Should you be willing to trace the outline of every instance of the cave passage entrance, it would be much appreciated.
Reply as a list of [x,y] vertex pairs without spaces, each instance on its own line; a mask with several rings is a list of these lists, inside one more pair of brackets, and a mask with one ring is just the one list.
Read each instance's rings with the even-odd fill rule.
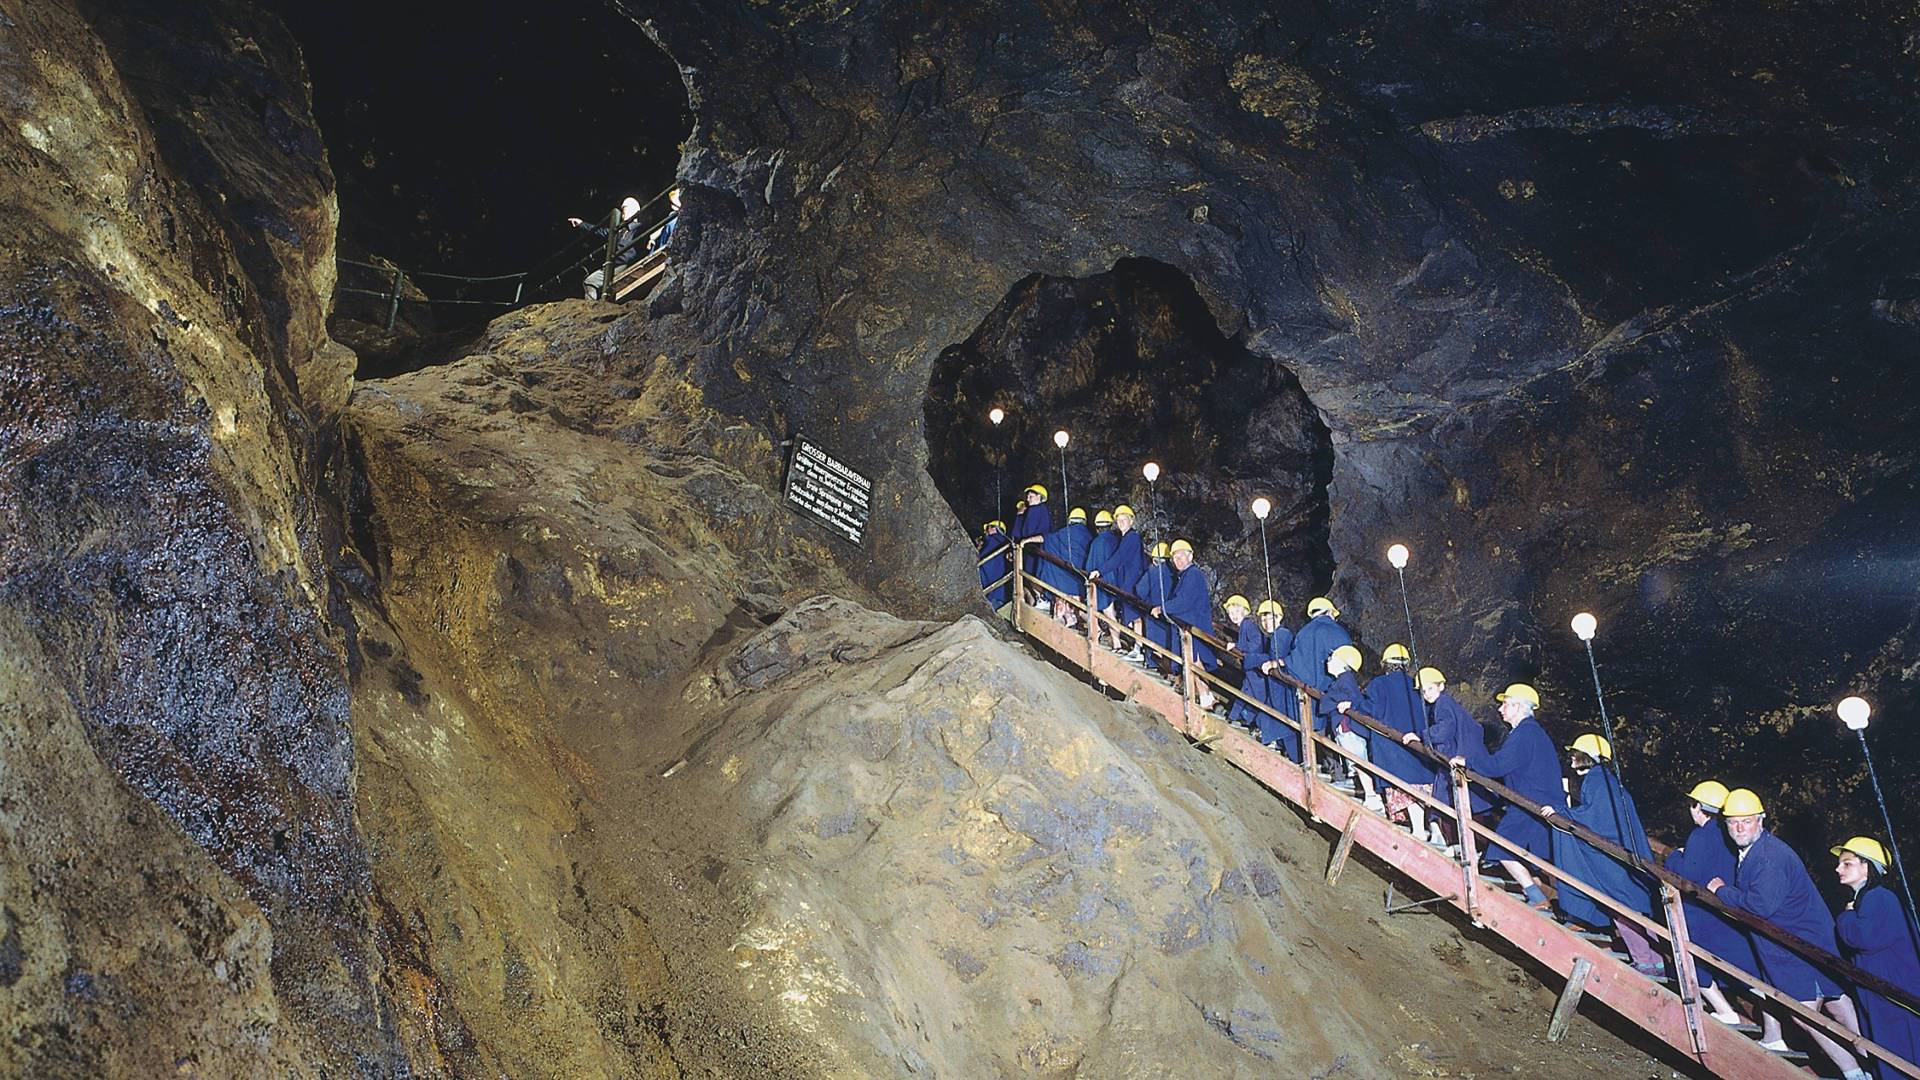
[[[1093,513],[1121,502],[1133,504],[1150,539],[1185,537],[1196,543],[1219,600],[1236,591],[1255,598],[1265,592],[1259,525],[1249,506],[1260,495],[1275,505],[1266,527],[1276,592],[1290,611],[1331,581],[1327,490],[1333,461],[1330,434],[1292,371],[1225,336],[1189,278],[1169,265],[1131,258],[1102,274],[1076,279],[1035,275],[1019,282],[967,340],[942,351],[932,375],[925,415],[931,477],[951,507],[975,534],[988,518],[1011,520],[1016,497],[1031,482],[1049,487],[1056,524],[1065,518],[1056,430],[1068,430],[1067,488],[1072,504]],[[1147,460],[1164,470],[1151,489],[1141,473]],[[995,406],[1006,414],[997,428],[988,418]]]

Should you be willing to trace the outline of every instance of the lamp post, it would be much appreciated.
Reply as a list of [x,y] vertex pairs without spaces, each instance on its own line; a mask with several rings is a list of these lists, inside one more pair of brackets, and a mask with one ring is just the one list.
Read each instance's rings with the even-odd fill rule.
[[1146,538],[1151,541],[1152,536],[1157,534],[1157,511],[1155,506],[1154,485],[1161,472],[1160,466],[1155,462],[1149,461],[1142,467],[1142,473],[1149,485],[1148,514],[1148,525],[1156,527],[1156,533],[1145,533]]
[[1063,516],[1071,504],[1068,489],[1065,451],[1069,441],[1069,433],[1063,429],[1054,433],[1053,440],[1060,453],[1062,502],[1062,510]]
[[1270,501],[1264,497],[1256,497],[1251,504],[1252,511],[1260,523],[1263,558],[1263,566],[1265,571],[1266,589],[1265,599],[1273,599],[1273,593],[1266,523],[1272,507]]
[[1416,673],[1420,667],[1404,571],[1410,557],[1410,551],[1406,545],[1395,542],[1387,551],[1388,562],[1396,569],[1403,600],[1403,609],[1408,631],[1408,644],[1413,665]]
[[[996,492],[994,504],[994,517],[1003,512],[1005,450],[1003,445],[997,445],[996,467]],[[996,432],[995,439],[997,444],[999,443],[998,431],[1006,416],[1005,410],[997,406],[989,410],[988,417]]]
[[1916,916],[1913,896],[1894,835],[1891,819],[1864,735],[1872,712],[1869,702],[1858,696],[1848,696],[1838,703],[1837,712],[1844,725],[1858,736],[1873,790],[1886,830],[1887,846],[1906,898],[1906,913],[1910,929],[1920,936],[1920,928],[1915,925]]
[[[1571,620],[1571,627],[1576,636],[1583,642],[1589,661],[1595,688],[1596,697],[1605,737],[1610,748],[1615,746],[1610,718],[1605,708],[1604,697],[1593,644],[1593,640],[1597,632],[1597,618],[1589,612],[1580,612]],[[1619,765],[1619,755],[1616,748],[1610,758],[1615,778],[1624,784]]]

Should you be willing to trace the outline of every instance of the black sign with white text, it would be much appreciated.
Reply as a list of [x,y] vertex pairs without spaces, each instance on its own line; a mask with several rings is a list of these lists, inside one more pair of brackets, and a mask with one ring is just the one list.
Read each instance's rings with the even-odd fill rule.
[[838,535],[856,544],[860,542],[870,515],[872,487],[871,481],[803,437],[795,436],[784,496],[791,507],[815,519]]

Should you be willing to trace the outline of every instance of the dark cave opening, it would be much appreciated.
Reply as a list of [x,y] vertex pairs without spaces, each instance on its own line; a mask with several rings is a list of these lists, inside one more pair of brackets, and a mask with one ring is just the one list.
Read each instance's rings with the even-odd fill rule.
[[[1275,506],[1266,526],[1275,591],[1289,607],[1327,586],[1334,568],[1328,537],[1328,485],[1333,464],[1330,434],[1292,371],[1226,336],[1189,278],[1170,266],[1147,259],[1126,259],[1106,273],[1078,279],[1034,275],[1017,283],[967,340],[943,350],[935,365],[925,409],[930,474],[948,503],[975,534],[990,517],[1010,520],[1018,492],[1034,481],[1048,486],[1057,522],[1066,514],[1055,430],[1068,430],[1066,496],[1091,513],[1124,501],[1136,507],[1148,538],[1188,537],[1197,545],[1217,595],[1265,593],[1259,522],[1250,509],[1254,497],[1266,496]],[[1159,463],[1163,474],[1150,486],[1141,472],[1147,461]],[[988,418],[995,406],[1006,412],[998,428]]]

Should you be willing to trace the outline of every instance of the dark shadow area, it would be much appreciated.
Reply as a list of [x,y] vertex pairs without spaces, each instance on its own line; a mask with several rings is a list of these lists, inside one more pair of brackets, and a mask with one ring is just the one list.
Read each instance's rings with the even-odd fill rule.
[[[1255,496],[1266,496],[1275,506],[1267,527],[1274,588],[1290,612],[1331,579],[1327,493],[1332,463],[1330,435],[1292,372],[1226,337],[1188,277],[1152,260],[1132,259],[1084,280],[1033,276],[1018,283],[968,340],[944,350],[936,364],[925,408],[930,474],[946,499],[973,532],[988,518],[1011,519],[1015,498],[1029,482],[1047,485],[1057,523],[1071,505],[1094,511],[1127,501],[1136,508],[1148,537],[1187,537],[1196,544],[1218,595],[1265,593],[1259,525],[1249,508]],[[1063,501],[1061,459],[1052,435],[1069,431]],[[1150,488],[1141,471],[1149,460],[1164,471]],[[988,418],[996,405],[1007,414],[998,428]]]

